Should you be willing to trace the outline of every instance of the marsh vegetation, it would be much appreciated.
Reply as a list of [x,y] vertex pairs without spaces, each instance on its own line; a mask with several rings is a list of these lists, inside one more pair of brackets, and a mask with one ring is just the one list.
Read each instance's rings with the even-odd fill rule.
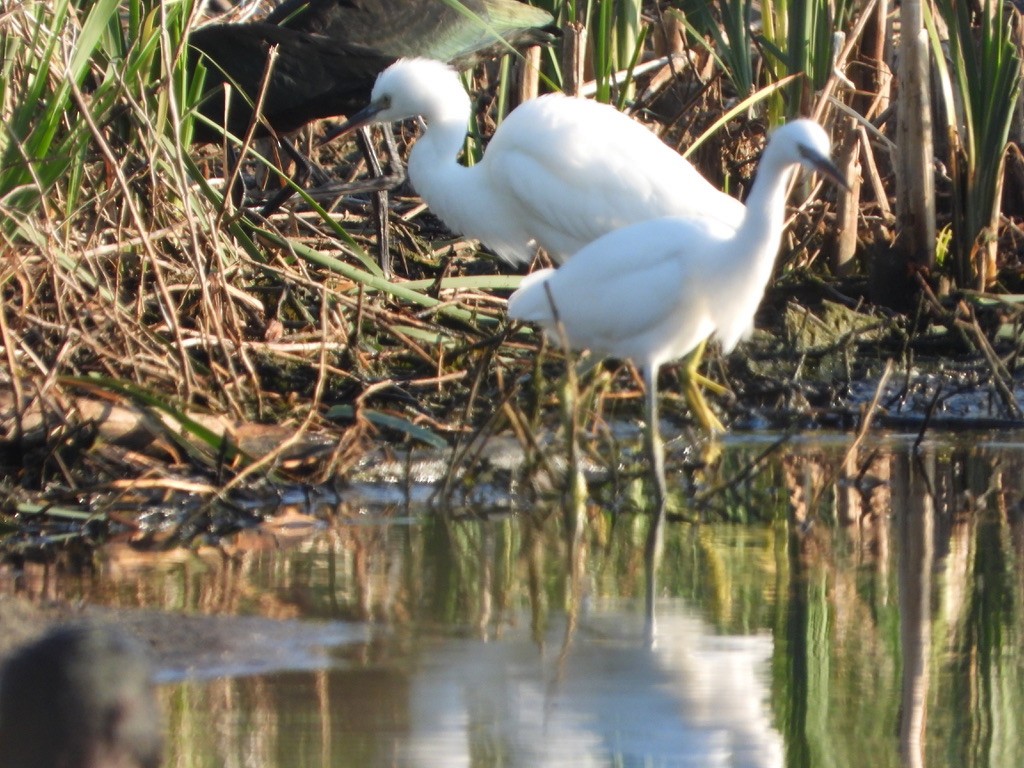
[[[139,532],[139,544],[164,545],[249,524],[251,499],[272,499],[292,488],[326,488],[410,448],[441,451],[440,496],[464,500],[494,475],[490,439],[517,444],[524,499],[559,492],[565,440],[557,410],[566,357],[525,328],[508,326],[503,303],[521,277],[478,246],[447,233],[406,185],[391,196],[393,276],[381,271],[370,195],[326,198],[301,190],[289,208],[264,220],[223,195],[228,142],[194,147],[201,87],[185,66],[187,31],[208,19],[191,1],[62,0],[5,4],[0,19],[3,75],[0,81],[0,234],[2,238],[3,498],[8,551],[36,554],[39,545],[100,538],[111,528],[134,530],[139,509],[160,509],[163,523]],[[1020,342],[1020,216],[1024,211],[1024,163],[1021,159],[1019,12],[1000,3],[781,2],[543,2],[563,29],[560,40],[533,55],[540,91],[566,87],[612,102],[680,149],[714,184],[743,199],[770,128],[797,116],[813,116],[828,127],[852,192],[801,185],[791,195],[791,223],[753,340],[729,357],[711,352],[706,372],[731,390],[713,404],[728,425],[793,431],[822,425],[909,424],[921,431],[941,420],[988,425],[1020,423],[1015,369]],[[638,474],[634,436],[618,426],[642,407],[639,383],[631,368],[609,363],[581,382],[578,417],[587,457],[607,477]],[[523,56],[511,52],[466,73],[475,111],[464,162],[471,162],[522,91]],[[289,176],[250,135],[242,168],[251,193],[261,184],[272,194]],[[352,142],[305,146],[336,181],[367,175]],[[680,399],[669,394],[665,418],[684,431],[691,423]],[[398,135],[404,151],[418,132],[410,123]],[[908,134],[911,116],[931,123]]]
[[[1021,18],[1015,6],[992,1],[716,0],[532,0],[552,13],[562,34],[552,45],[477,62],[463,76],[474,107],[463,162],[472,164],[517,100],[560,87],[616,105],[687,156],[715,186],[745,200],[770,129],[808,115],[826,127],[851,191],[803,182],[790,193],[788,230],[752,337],[727,356],[711,344],[702,371],[729,391],[708,399],[730,434],[712,442],[693,424],[672,365],[660,374],[672,525],[655,527],[638,421],[644,405],[640,378],[614,360],[585,371],[556,344],[506,320],[506,301],[522,274],[444,227],[406,183],[390,194],[391,272],[382,271],[373,192],[338,195],[339,186],[370,174],[352,139],[317,146],[323,123],[302,131],[296,144],[327,172],[269,218],[254,210],[296,173],[255,130],[200,146],[193,138],[220,134],[197,112],[204,87],[188,71],[188,31],[215,18],[188,0],[0,1],[0,414],[0,653],[69,617],[119,624],[157,653],[170,765],[361,765],[454,762],[551,764],[563,753],[613,765],[708,757],[723,738],[758,765],[924,765],[1020,765],[1024,543],[1020,396],[1024,123],[1020,102]],[[242,150],[246,205],[228,194],[232,146]],[[397,132],[404,156],[421,131],[411,122]],[[268,10],[246,2],[228,20]],[[660,564],[648,543],[662,530]]]

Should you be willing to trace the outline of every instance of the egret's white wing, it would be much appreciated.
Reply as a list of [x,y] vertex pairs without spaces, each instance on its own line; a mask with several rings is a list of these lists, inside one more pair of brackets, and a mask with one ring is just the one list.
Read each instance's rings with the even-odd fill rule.
[[509,301],[509,315],[552,328],[555,320],[548,289],[571,344],[605,354],[644,359],[655,347],[673,346],[666,339],[700,337],[710,332],[712,293],[704,292],[700,276],[707,271],[703,256],[717,240],[714,224],[676,219],[660,219],[617,230],[587,246],[557,270],[546,270],[528,277]]
[[492,185],[507,190],[508,212],[537,229],[529,233],[563,260],[602,235],[626,225],[664,216],[694,216],[737,226],[745,206],[714,188],[683,158],[643,126],[608,106],[581,99],[552,95],[524,103],[507,118],[488,147],[482,165]]

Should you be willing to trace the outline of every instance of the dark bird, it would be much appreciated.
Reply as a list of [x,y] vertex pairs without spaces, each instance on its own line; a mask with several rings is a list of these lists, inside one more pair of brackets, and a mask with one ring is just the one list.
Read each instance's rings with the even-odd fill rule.
[[18,651],[0,668],[0,766],[15,768],[156,768],[162,762],[162,720],[152,681],[152,666],[141,645],[115,628],[87,625],[62,626]]
[[463,69],[508,50],[508,46],[519,48],[552,42],[553,36],[553,19],[548,12],[515,0],[458,0],[458,4],[445,0],[286,0],[266,17],[266,22],[327,36],[336,42],[369,45],[394,58],[425,57],[441,60]]
[[[292,132],[317,119],[347,114],[365,105],[377,74],[395,59],[375,49],[268,23],[256,22],[236,24],[210,24],[197,29],[189,35],[189,69],[194,72],[200,60],[205,67],[204,98],[199,110],[204,117],[238,137],[245,135],[253,119],[253,106],[257,101],[267,68],[271,48],[276,47],[277,53],[263,100],[261,113],[263,120],[257,128],[256,136],[268,136],[267,125],[279,136]],[[220,140],[221,132],[202,121],[196,121],[194,140],[201,143]],[[225,85],[231,85],[231,100],[225,100]]]
[[[367,105],[377,75],[401,56],[436,58],[464,68],[511,45],[521,46],[553,40],[552,17],[547,12],[516,0],[460,0],[465,12],[442,0],[287,0],[262,22],[205,25],[189,34],[189,69],[194,72],[199,61],[205,65],[204,98],[198,110],[206,119],[239,137],[247,134],[267,71],[270,51],[276,47],[276,55],[263,97],[256,137],[274,134],[299,168],[296,182],[301,184],[315,167],[285,139],[284,135],[318,119],[354,113]],[[369,187],[379,193],[375,205],[384,228],[386,220],[386,200],[381,189],[392,186],[397,180],[377,179]],[[202,121],[196,121],[194,141],[207,143],[221,139],[221,131]],[[292,192],[287,186],[262,210],[265,215],[279,207]],[[364,151],[378,176],[380,169],[364,135]],[[386,233],[382,228],[382,265],[388,273]]]
[[[201,27],[189,34],[189,67],[192,72],[201,59],[207,69],[201,115],[237,136],[244,136],[250,124],[272,46],[277,48],[277,55],[262,104],[262,120],[280,136],[317,119],[349,114],[367,105],[377,74],[401,56],[420,56],[467,66],[509,44],[522,45],[552,39],[547,29],[553,21],[547,12],[514,0],[461,0],[474,17],[463,14],[443,0],[287,0],[263,22],[213,24]],[[220,133],[206,124],[198,124],[194,136],[196,143],[219,140]],[[224,83],[232,84],[234,92],[225,106]],[[268,135],[265,125],[257,130],[257,135]]]

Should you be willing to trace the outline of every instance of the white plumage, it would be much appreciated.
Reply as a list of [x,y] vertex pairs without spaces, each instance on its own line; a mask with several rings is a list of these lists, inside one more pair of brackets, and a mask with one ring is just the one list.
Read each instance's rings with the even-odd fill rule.
[[[702,218],[661,218],[618,229],[589,244],[558,269],[544,269],[529,275],[508,301],[510,318],[536,323],[553,333],[559,322],[571,347],[588,349],[599,355],[631,360],[643,369],[648,399],[648,427],[660,491],[664,489],[659,446],[654,442],[657,428],[656,381],[659,366],[688,353],[713,334],[728,352],[752,329],[754,316],[768,282],[783,233],[788,182],[798,164],[822,172],[845,186],[842,176],[829,159],[829,136],[812,120],[797,120],[775,130],[765,151],[746,203],[746,213],[735,232]],[[703,407],[707,407],[698,391],[688,383]]]
[[664,216],[698,216],[730,232],[743,217],[744,205],[713,187],[688,162],[645,127],[610,106],[554,93],[521,104],[499,125],[480,162],[468,168],[456,162],[466,135],[471,103],[455,71],[443,63],[425,59],[403,59],[379,74],[368,107],[352,117],[349,126],[422,117],[427,127],[410,152],[408,173],[411,183],[433,212],[455,231],[480,240],[510,264],[528,264],[539,244],[560,264],[595,239],[624,226]]

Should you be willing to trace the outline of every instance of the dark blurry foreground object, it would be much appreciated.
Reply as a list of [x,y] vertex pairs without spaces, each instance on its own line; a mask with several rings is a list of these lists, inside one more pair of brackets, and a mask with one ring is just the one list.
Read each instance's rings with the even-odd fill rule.
[[14,653],[0,669],[0,768],[154,768],[162,763],[162,721],[151,678],[152,668],[144,650],[135,640],[108,626],[75,625],[59,628]]

